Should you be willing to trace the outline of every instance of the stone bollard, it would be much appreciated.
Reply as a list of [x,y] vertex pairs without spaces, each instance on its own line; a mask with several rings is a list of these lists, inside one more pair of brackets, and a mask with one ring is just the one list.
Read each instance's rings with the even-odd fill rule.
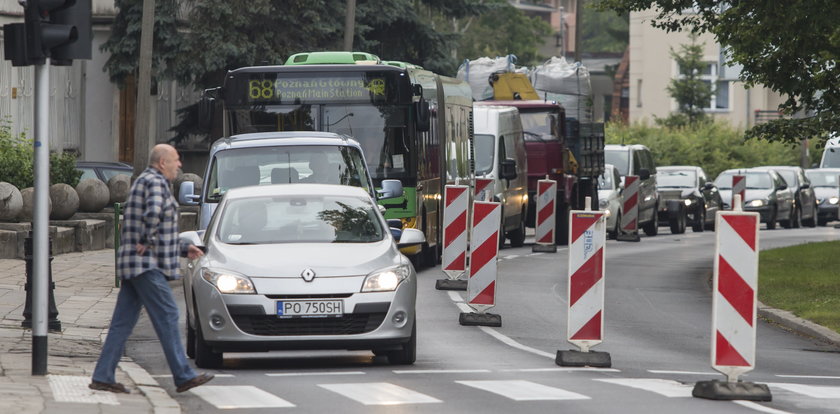
[[9,183],[5,182],[0,182],[0,221],[12,221],[18,217],[23,207],[23,200],[20,192],[16,187]]
[[[31,308],[32,300],[32,295],[33,261],[33,238],[31,230],[29,234],[25,239],[26,280],[25,285],[26,296],[24,309],[23,313],[24,319],[20,325],[24,328],[32,328],[32,312]],[[61,332],[61,323],[58,318],[58,311],[55,304],[54,293],[55,285],[52,280],[51,263],[53,259],[52,252],[52,242],[50,239],[49,244],[48,279],[49,286],[48,311],[49,318],[48,321],[48,330],[52,332]]]
[[70,185],[62,183],[50,185],[49,192],[49,196],[52,206],[52,210],[50,213],[50,220],[67,220],[77,212],[79,207],[79,197],[75,189]]
[[99,212],[109,203],[110,195],[108,187],[104,182],[96,178],[88,178],[90,179],[81,180],[75,188],[79,199],[79,212],[90,212],[94,213]]

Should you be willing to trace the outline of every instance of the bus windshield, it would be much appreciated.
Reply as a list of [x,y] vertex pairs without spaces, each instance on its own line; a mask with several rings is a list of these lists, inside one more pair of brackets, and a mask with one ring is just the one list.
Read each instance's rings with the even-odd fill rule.
[[258,132],[314,130],[344,134],[353,138],[361,144],[368,167],[375,180],[408,178],[412,167],[409,155],[412,149],[407,124],[409,105],[377,105],[363,104],[317,104],[277,105],[229,109],[231,134]]

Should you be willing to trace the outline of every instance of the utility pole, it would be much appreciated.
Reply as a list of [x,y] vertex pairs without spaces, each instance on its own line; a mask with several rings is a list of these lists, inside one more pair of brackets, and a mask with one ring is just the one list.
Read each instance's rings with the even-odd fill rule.
[[345,22],[344,33],[344,51],[352,51],[353,46],[353,42],[355,21],[356,0],[347,0],[347,5]]
[[582,15],[583,0],[576,0],[575,9],[575,23],[574,46],[574,59],[576,62],[580,62],[580,51],[582,43],[580,37],[581,37]]
[[147,167],[150,149],[150,110],[151,102],[150,95],[153,42],[154,20],[155,0],[143,0],[143,7],[141,21],[141,29],[140,50],[138,64],[137,94],[134,131],[134,149],[133,166],[135,179]]

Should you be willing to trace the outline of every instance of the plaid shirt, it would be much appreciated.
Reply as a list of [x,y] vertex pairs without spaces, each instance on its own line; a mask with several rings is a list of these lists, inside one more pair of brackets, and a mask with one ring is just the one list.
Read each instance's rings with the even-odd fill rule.
[[[178,205],[171,193],[168,180],[156,168],[148,167],[141,173],[132,186],[125,205],[117,262],[117,272],[121,279],[130,279],[152,269],[158,269],[170,280],[178,279],[178,255],[185,256],[189,245],[185,243],[179,243],[178,234]],[[147,249],[144,255],[139,256],[135,248],[138,243],[146,245]]]

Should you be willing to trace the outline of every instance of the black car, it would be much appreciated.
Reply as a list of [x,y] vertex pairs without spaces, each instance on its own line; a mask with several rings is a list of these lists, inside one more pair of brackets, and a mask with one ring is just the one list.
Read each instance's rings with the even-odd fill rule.
[[773,169],[779,173],[784,179],[794,194],[795,204],[795,211],[792,219],[787,227],[799,228],[803,225],[810,227],[815,227],[817,223],[818,213],[817,198],[809,180],[801,167],[795,166],[767,166],[762,168]]
[[[701,232],[707,229],[713,229],[717,212],[722,209],[723,203],[721,196],[716,186],[707,176],[701,167],[693,166],[666,166],[657,168],[657,189],[660,201],[658,209],[659,223],[672,223],[676,220],[669,216],[674,213],[685,215],[686,224],[691,225],[693,232]],[[674,212],[673,201],[681,203],[680,209]]]
[[88,161],[77,161],[76,166],[77,169],[83,172],[80,181],[89,178],[97,178],[106,183],[114,176],[121,174],[124,174],[130,176],[133,174],[133,167],[128,164],[120,162]]

